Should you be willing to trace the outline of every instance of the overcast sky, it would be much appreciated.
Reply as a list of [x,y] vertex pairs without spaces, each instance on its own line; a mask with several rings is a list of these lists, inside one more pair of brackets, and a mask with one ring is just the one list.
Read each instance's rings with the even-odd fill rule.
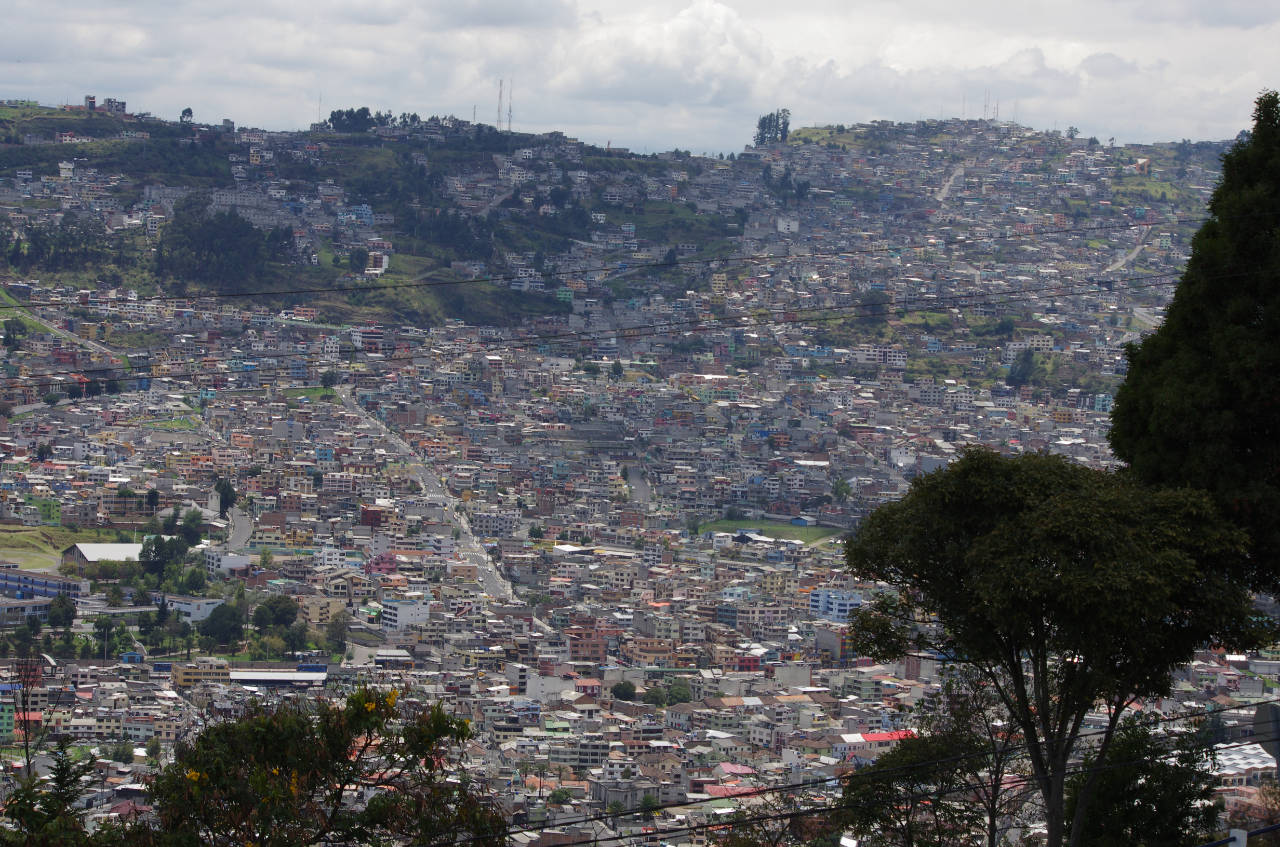
[[50,104],[81,102],[84,94],[126,99],[130,109],[173,119],[188,105],[198,119],[280,129],[304,128],[320,113],[349,106],[464,117],[494,123],[500,78],[514,85],[513,128],[520,131],[562,130],[585,141],[651,152],[679,147],[697,152],[729,152],[749,141],[758,115],[784,105],[792,110],[792,126],[960,116],[995,115],[1041,129],[1078,127],[1084,135],[1127,141],[1228,139],[1247,126],[1257,92],[1280,84],[1280,4],[1264,0],[1077,0],[1073,3],[999,0],[646,0],[626,3],[601,0],[159,0],[112,3],[91,0],[12,0],[0,38],[0,98],[27,98]]

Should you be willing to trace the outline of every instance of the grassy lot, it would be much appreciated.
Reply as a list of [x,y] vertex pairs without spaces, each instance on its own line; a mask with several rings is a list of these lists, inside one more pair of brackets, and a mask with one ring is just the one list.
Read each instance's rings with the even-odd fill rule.
[[334,396],[336,392],[331,388],[325,388],[321,386],[313,386],[311,387],[285,389],[283,393],[286,398],[291,399],[302,397],[308,397],[314,399],[318,399],[326,397]]
[[111,543],[118,540],[115,530],[96,529],[74,530],[61,527],[38,527],[0,526],[0,560],[17,562],[22,568],[56,568],[60,562],[61,550],[78,542],[102,542]]
[[199,420],[189,416],[180,416],[174,418],[162,420],[150,420],[143,422],[138,422],[145,428],[167,431],[195,431],[199,425]]
[[788,523],[775,521],[747,520],[718,520],[704,524],[699,527],[699,533],[711,531],[732,532],[743,529],[756,530],[763,534],[774,538],[788,540],[797,540],[811,545],[835,535],[839,535],[841,530],[826,527],[812,526],[808,527],[794,526]]
[[27,315],[24,311],[19,310],[27,308],[4,289],[0,287],[0,302],[7,306],[17,307],[17,309],[5,310],[3,317],[7,319],[16,317],[23,323],[29,333],[34,332],[42,333],[48,331],[45,326]]

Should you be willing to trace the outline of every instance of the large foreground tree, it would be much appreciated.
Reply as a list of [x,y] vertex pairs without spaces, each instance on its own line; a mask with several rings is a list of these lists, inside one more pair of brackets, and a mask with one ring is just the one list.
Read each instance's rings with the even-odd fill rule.
[[459,747],[471,737],[466,722],[447,715],[438,705],[408,716],[397,707],[396,696],[361,689],[340,706],[321,703],[258,710],[239,720],[210,726],[192,742],[177,745],[174,761],[158,775],[152,789],[162,842],[208,845],[294,845],[328,843],[392,843],[418,845],[451,844],[461,840],[482,847],[499,847],[505,843],[505,818],[457,765]]
[[1142,480],[1154,485],[1188,485],[1213,492],[1224,514],[1249,531],[1257,584],[1274,589],[1280,585],[1280,112],[1280,95],[1270,90],[1257,98],[1253,130],[1224,156],[1222,178],[1209,203],[1210,217],[1194,238],[1189,262],[1159,330],[1128,350],[1129,374],[1117,394],[1110,439],[1114,450]]
[[854,615],[850,630],[857,650],[883,660],[916,650],[971,667],[992,687],[1025,744],[1033,781],[1044,803],[1049,847],[1080,844],[1096,778],[1079,787],[1070,821],[1065,814],[1067,779],[1086,715],[1101,706],[1111,717],[1096,743],[1096,760],[1103,764],[1123,710],[1135,700],[1167,693],[1173,669],[1188,660],[1199,645],[1220,640],[1244,647],[1268,635],[1237,576],[1244,558],[1244,535],[1219,518],[1208,496],[1191,490],[1159,491],[1142,488],[1122,477],[1074,465],[1059,457],[1028,455],[1012,459],[975,448],[946,469],[915,480],[909,495],[874,512],[848,544],[847,557],[854,574],[896,587]]

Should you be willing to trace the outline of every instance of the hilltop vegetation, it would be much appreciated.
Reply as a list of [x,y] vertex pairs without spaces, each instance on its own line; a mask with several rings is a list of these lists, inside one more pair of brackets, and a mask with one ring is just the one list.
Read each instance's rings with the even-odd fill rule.
[[[491,262],[501,249],[551,253],[586,233],[586,211],[526,222],[506,214],[475,215],[462,210],[443,190],[447,176],[531,141],[529,137],[479,128],[471,137],[431,143],[422,140],[390,142],[361,132],[365,125],[385,125],[387,116],[349,109],[330,129],[292,135],[318,155],[280,157],[268,167],[244,172],[245,147],[229,134],[185,122],[139,121],[108,114],[11,105],[0,110],[0,176],[12,177],[26,168],[35,180],[57,176],[60,163],[74,163],[78,173],[96,174],[106,191],[105,210],[73,212],[19,228],[0,214],[0,268],[80,287],[100,279],[144,292],[195,296],[203,293],[254,294],[269,309],[307,302],[329,320],[403,320],[431,324],[453,317],[476,323],[505,325],[531,314],[560,313],[568,308],[556,299],[468,281],[450,268],[457,261]],[[369,251],[337,238],[300,244],[288,225],[257,226],[237,208],[211,204],[211,190],[224,189],[259,191],[269,184],[305,196],[315,184],[340,186],[339,202],[364,206],[394,222],[376,232],[394,244],[394,254],[377,279],[360,279]],[[101,225],[113,207],[125,216],[138,207],[148,185],[193,192],[169,207],[143,204],[144,215],[156,209],[168,218],[155,237],[139,237],[139,230]],[[79,142],[73,146],[36,142],[71,132]],[[32,195],[22,207],[44,208],[49,202]],[[371,296],[378,285],[393,285],[393,291]],[[403,124],[418,123],[417,116],[401,116]],[[279,298],[260,296],[272,290],[283,292]],[[308,288],[304,297],[284,293]],[[431,167],[422,163],[430,149]],[[334,294],[312,291],[334,287]]]

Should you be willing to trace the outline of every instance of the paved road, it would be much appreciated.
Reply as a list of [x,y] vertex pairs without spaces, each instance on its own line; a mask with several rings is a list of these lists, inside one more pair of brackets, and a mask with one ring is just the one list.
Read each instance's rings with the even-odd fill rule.
[[514,599],[514,593],[509,582],[502,577],[495,564],[474,537],[466,517],[458,511],[457,502],[442,484],[435,470],[421,461],[417,453],[399,436],[391,431],[378,419],[352,400],[349,387],[343,386],[338,388],[338,393],[347,408],[361,415],[383,434],[389,442],[404,456],[410,459],[408,466],[424,493],[444,500],[454,525],[460,533],[457,543],[460,556],[476,566],[482,588],[485,593],[496,599],[505,601]]
[[1105,270],[1108,272],[1119,270],[1129,263],[1141,252],[1145,245],[1144,243],[1150,231],[1149,227],[1143,230],[1139,237],[1139,243],[1130,251],[1121,258],[1109,265]]
[[638,503],[648,503],[651,499],[651,489],[642,465],[629,464],[624,466],[627,472],[627,482],[630,488],[632,501]]
[[106,355],[119,356],[120,354],[98,342],[83,338],[60,327],[46,319],[28,310],[20,310],[20,313],[34,321],[40,323],[51,333],[79,345]]
[[938,192],[935,198],[941,205],[946,206],[946,199],[950,192],[955,182],[964,172],[964,166],[957,166],[953,171],[947,181]]
[[251,537],[253,529],[253,521],[249,515],[235,506],[228,510],[230,529],[228,544],[228,549],[233,551],[243,549]]

